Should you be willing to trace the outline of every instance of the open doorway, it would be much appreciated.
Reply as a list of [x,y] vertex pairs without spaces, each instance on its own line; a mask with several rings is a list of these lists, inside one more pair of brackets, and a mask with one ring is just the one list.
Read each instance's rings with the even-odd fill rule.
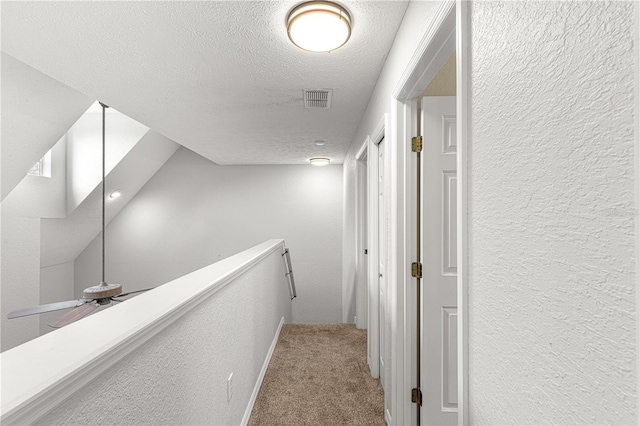
[[[398,145],[398,173],[404,180],[398,187],[398,204],[402,206],[399,222],[403,231],[396,234],[398,274],[397,308],[394,319],[402,325],[403,336],[397,339],[392,355],[396,370],[402,370],[394,385],[398,419],[405,424],[468,424],[467,410],[466,269],[466,130],[467,78],[467,3],[459,1],[442,1],[431,24],[392,93],[396,103],[391,115],[397,124],[395,135]],[[455,92],[439,90],[451,87],[452,77],[455,84]],[[448,95],[454,95],[443,105],[438,105]],[[429,99],[434,97],[438,100],[434,106]],[[420,155],[432,157],[418,161]],[[412,139],[421,134],[424,140]],[[432,151],[416,153],[414,149]]]
[[422,276],[421,311],[418,316],[421,322],[420,378],[422,397],[421,424],[454,425],[458,424],[457,365],[457,228],[456,217],[457,213],[456,120],[456,65],[454,51],[421,94],[416,113],[422,138],[421,172],[420,181],[420,233]]

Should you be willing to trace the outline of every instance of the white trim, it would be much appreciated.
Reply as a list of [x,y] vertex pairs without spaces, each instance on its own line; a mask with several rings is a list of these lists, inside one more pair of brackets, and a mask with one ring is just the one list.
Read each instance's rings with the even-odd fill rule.
[[469,320],[468,311],[468,271],[469,265],[468,236],[469,232],[468,177],[468,131],[470,94],[469,53],[469,29],[468,2],[461,0],[457,0],[456,11],[456,73],[457,157],[457,204],[458,208],[457,217],[457,256],[458,262],[457,273],[458,350],[458,425],[464,425],[469,424],[469,393],[468,356],[469,352],[468,324]]
[[356,159],[356,161],[362,161],[364,156],[367,154],[368,142],[368,137],[362,144],[357,153],[355,157]]
[[373,229],[377,226],[378,215],[377,206],[377,194],[373,191],[377,191],[377,167],[378,147],[368,136],[367,141],[367,146],[368,154],[367,158],[368,188],[367,208],[368,222],[367,238],[369,248],[368,255],[367,282],[368,286],[367,293],[368,306],[367,319],[367,347],[368,363],[371,375],[375,378],[379,378],[379,350],[378,305],[377,272],[378,266],[377,233],[377,229]]
[[376,126],[371,134],[370,138],[375,145],[379,145],[381,141],[385,138],[385,130],[388,120],[388,114],[385,113]]
[[[640,406],[640,374],[637,372],[640,371],[640,2],[634,2],[634,48],[635,68],[634,101],[635,161],[635,221],[636,243],[636,279],[637,283],[636,288],[636,330],[637,334],[636,343],[636,371],[637,385],[636,389],[637,399],[636,412]],[[636,419],[636,423],[640,423],[640,413]]]
[[378,210],[377,206],[378,198],[378,144],[373,142],[372,138],[368,137],[367,141],[368,147],[367,165],[368,179],[368,244],[369,248],[368,269],[368,313],[367,330],[368,352],[368,363],[372,377],[379,378],[380,373],[379,364],[380,355],[379,350],[380,337],[379,334],[379,307],[378,268],[379,264],[378,257]]
[[369,248],[365,246],[365,222],[364,213],[368,210],[363,208],[365,200],[365,193],[367,186],[368,177],[365,173],[365,168],[368,149],[368,137],[363,143],[356,155],[356,260],[356,317],[354,321],[357,329],[367,329],[367,322],[368,316],[367,312],[368,294],[367,281],[366,277],[368,272],[364,267],[366,260],[364,250]]
[[255,385],[251,396],[241,422],[240,425],[243,426],[247,425],[249,420],[256,400],[269,364],[277,343],[285,319],[286,318],[282,317],[278,327],[271,345],[267,354],[261,370]]
[[393,339],[392,356],[394,376],[392,380],[392,392],[395,403],[394,408],[396,424],[416,424],[415,407],[411,402],[411,388],[415,387],[415,375],[411,373],[416,369],[415,358],[415,330],[414,326],[415,316],[415,282],[412,278],[409,265],[415,259],[416,251],[415,229],[411,230],[413,217],[416,212],[414,155],[410,148],[410,141],[417,131],[417,120],[411,113],[417,105],[415,100],[400,102],[392,97],[392,125],[395,125],[393,134],[395,142],[394,150],[396,154],[395,165],[397,178],[394,182],[396,195],[395,204],[392,208],[392,220],[396,225],[392,235],[396,281],[396,308],[394,322],[396,326],[392,330]]
[[[392,110],[394,118],[397,159],[399,177],[402,181],[397,182],[398,194],[398,210],[401,215],[398,219],[397,227],[405,238],[404,240],[397,239],[396,259],[398,264],[397,275],[398,283],[402,283],[402,289],[398,289],[398,300],[395,320],[403,332],[402,336],[395,336],[394,358],[397,364],[394,371],[399,375],[393,390],[397,403],[396,424],[416,424],[416,406],[411,403],[410,395],[411,389],[416,383],[415,374],[416,364],[415,347],[417,343],[413,323],[416,317],[415,298],[415,282],[411,276],[410,263],[416,260],[415,224],[415,161],[409,147],[411,137],[417,135],[417,124],[415,114],[417,107],[416,99],[455,49],[460,33],[456,30],[458,3],[465,2],[461,0],[446,0],[441,3],[431,24],[423,36],[410,61],[394,89],[392,100]],[[458,255],[458,261],[465,259],[457,268],[466,267],[466,226],[463,232],[458,231],[458,250],[464,250],[464,256]],[[462,193],[466,194],[467,181],[458,180],[458,202]],[[466,211],[466,199],[458,210],[458,222],[462,211]],[[466,133],[462,134],[458,123],[458,135],[466,144]],[[457,97],[457,109],[462,105],[463,97]],[[459,401],[459,406],[466,407],[466,397]],[[467,379],[463,372],[463,390],[467,385]],[[460,310],[466,310],[465,305],[457,307],[460,316]],[[466,162],[466,146],[463,146],[464,156]],[[460,280],[465,281],[467,276],[458,279],[460,289]],[[460,85],[460,75],[456,80]],[[463,173],[466,180],[466,169]],[[466,87],[466,79],[462,87]],[[461,357],[459,345],[459,361]]]
[[368,284],[369,288],[368,297],[369,302],[368,311],[367,339],[368,343],[368,362],[372,377],[380,378],[380,329],[378,276],[379,272],[378,231],[378,155],[379,144],[384,137],[389,114],[384,114],[367,140],[368,150],[367,162],[368,174],[368,244],[369,248],[368,269]]
[[449,57],[455,48],[455,12],[456,0],[445,0],[441,2],[431,24],[423,36],[410,61],[395,87],[392,93],[393,98],[404,101],[417,98],[427,85],[437,73]]
[[[5,424],[30,424],[35,423],[58,405],[162,331],[181,317],[196,307],[275,251],[284,249],[284,240],[267,240],[259,245],[172,281],[128,301],[124,304],[117,305],[65,327],[16,347],[0,354],[0,361],[2,365],[2,405],[0,423]],[[52,348],[68,348],[65,356],[51,356]],[[145,309],[135,309],[139,305]]]
[[[391,289],[395,288],[395,268],[394,261],[395,245],[393,231],[395,227],[391,226],[389,238],[387,242],[386,257],[383,261],[386,276],[384,280],[385,286],[384,290],[385,300],[382,301],[386,314],[384,318],[385,323],[380,325],[380,338],[382,354],[379,354],[381,361],[382,371],[379,373],[384,392],[385,410],[387,412],[389,425],[393,423],[393,411],[388,411],[388,407],[393,410],[393,383],[392,364],[393,331],[395,322],[391,319],[395,314],[396,298]],[[389,114],[385,113],[372,132],[371,140],[380,147],[380,143],[384,140],[384,183],[384,203],[383,210],[390,223],[397,219],[393,213],[394,197],[393,175],[394,176],[393,157],[394,147],[389,137],[391,127]],[[376,177],[376,205],[378,200],[378,181]],[[376,224],[376,234],[379,229],[379,224]]]

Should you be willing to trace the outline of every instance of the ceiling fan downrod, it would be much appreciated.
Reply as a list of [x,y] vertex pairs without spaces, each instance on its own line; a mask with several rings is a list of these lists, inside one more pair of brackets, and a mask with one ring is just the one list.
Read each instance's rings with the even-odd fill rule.
[[83,296],[86,298],[97,300],[98,304],[106,304],[110,303],[110,297],[116,296],[122,293],[122,286],[119,284],[108,284],[105,279],[105,223],[106,201],[106,189],[105,185],[106,175],[106,138],[105,134],[106,122],[106,109],[110,107],[99,101],[102,108],[102,196],[102,223],[101,228],[102,250],[102,260],[101,258],[102,276],[100,285],[87,288],[83,291]]
[[105,201],[106,194],[105,190],[106,168],[106,158],[105,154],[106,150],[105,130],[106,124],[105,115],[106,109],[110,107],[100,101],[99,103],[102,108],[102,178],[101,182],[102,188],[102,232],[101,230],[102,238],[102,276],[100,286],[108,286],[105,280]]

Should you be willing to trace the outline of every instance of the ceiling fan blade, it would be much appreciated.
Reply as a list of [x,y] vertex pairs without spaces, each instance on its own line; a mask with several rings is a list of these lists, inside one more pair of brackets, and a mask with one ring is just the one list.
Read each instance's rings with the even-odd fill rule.
[[121,298],[129,295],[145,292],[154,289],[155,287],[151,288],[149,288],[141,290],[133,291],[125,293],[120,294],[113,297]]
[[70,308],[78,307],[86,304],[89,300],[82,299],[78,300],[73,300],[42,305],[34,307],[29,308],[25,308],[10,312],[7,316],[8,319],[16,318],[21,317],[53,311]]
[[78,307],[55,320],[53,323],[47,324],[51,327],[55,328],[59,328],[65,326],[74,322],[90,314],[100,306],[97,302],[93,301],[92,302],[84,304]]

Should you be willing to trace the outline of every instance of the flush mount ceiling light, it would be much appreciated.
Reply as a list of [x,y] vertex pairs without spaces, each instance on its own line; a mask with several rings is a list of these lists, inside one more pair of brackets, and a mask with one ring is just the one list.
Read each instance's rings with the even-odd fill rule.
[[110,194],[110,198],[112,199],[119,198],[122,194],[120,190],[115,190]]
[[348,12],[341,6],[332,2],[320,1],[313,1],[300,4],[289,13],[287,20],[288,36],[294,44],[304,50],[315,52],[329,52],[343,46],[351,36],[351,18]]
[[311,165],[318,166],[322,166],[329,165],[330,163],[330,158],[318,157],[316,158],[312,158],[309,160]]

